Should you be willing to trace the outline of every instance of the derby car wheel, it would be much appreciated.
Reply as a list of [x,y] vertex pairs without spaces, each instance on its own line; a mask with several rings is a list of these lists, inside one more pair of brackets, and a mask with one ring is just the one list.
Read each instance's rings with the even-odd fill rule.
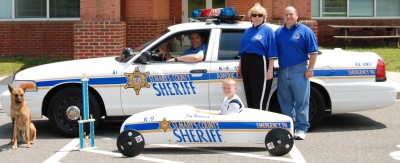
[[294,142],[294,140],[292,134],[288,131],[284,129],[280,128],[275,128],[268,132],[265,138],[265,144],[268,152],[276,156],[281,156],[285,155],[290,152],[293,146]]
[[[83,116],[82,97],[82,92],[81,88],[77,87],[70,87],[61,90],[57,92],[51,100],[49,107],[48,113],[48,117],[50,122],[52,126],[56,131],[58,133],[62,135],[62,136],[73,137],[79,136],[79,125],[78,121],[80,116],[84,117]],[[94,125],[97,126],[100,121],[100,110],[99,103],[96,97],[89,92],[89,113],[95,120]],[[89,123],[84,123],[84,129],[86,133],[89,133],[90,129]]]
[[145,141],[142,135],[138,132],[134,130],[126,130],[119,134],[119,135],[117,139],[117,147],[119,152],[128,157],[134,157],[138,155],[143,151],[145,143]]
[[[312,86],[310,88],[310,92],[309,111],[309,120],[310,126],[309,130],[313,129],[314,128],[319,125],[319,124],[323,119],[325,115],[325,109],[326,107],[324,98],[318,89]],[[275,92],[271,97],[269,111],[280,113],[282,114],[281,110],[277,96],[277,92],[275,90]]]

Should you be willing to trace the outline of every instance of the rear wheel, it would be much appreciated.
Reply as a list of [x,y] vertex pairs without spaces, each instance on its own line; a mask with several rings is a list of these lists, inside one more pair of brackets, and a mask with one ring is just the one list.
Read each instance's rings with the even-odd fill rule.
[[[316,88],[311,86],[310,88],[310,92],[309,111],[309,118],[310,128],[308,129],[312,129],[319,125],[319,124],[323,119],[325,115],[325,111],[326,107],[324,98],[323,97],[321,92]],[[269,111],[275,112],[278,113],[282,113],[277,96],[277,91],[275,91],[275,92],[272,96],[270,102]]]
[[269,152],[270,153],[276,156],[281,156],[285,155],[290,152],[293,147],[294,141],[292,134],[288,131],[284,129],[280,128],[275,128],[268,132],[265,138],[265,145],[267,149]]
[[145,141],[142,135],[138,132],[134,130],[126,130],[122,132],[121,132],[118,137],[117,140],[117,147],[119,152],[128,157],[134,157],[140,154],[143,150],[145,145]]
[[322,95],[319,90],[313,87],[311,87],[310,90],[309,113],[309,117],[310,129],[316,128],[323,119],[325,115],[326,106],[325,101]]
[[[70,137],[74,137],[79,136],[79,125],[78,121],[80,117],[83,117],[82,93],[82,89],[78,87],[68,87],[70,88],[65,88],[57,92],[51,100],[49,107],[48,113],[48,117],[50,122],[52,126],[60,135]],[[96,126],[99,124],[101,115],[100,112],[100,105],[97,98],[89,92],[89,113],[95,120],[94,125]],[[89,123],[84,123],[84,129],[87,134],[89,134]]]

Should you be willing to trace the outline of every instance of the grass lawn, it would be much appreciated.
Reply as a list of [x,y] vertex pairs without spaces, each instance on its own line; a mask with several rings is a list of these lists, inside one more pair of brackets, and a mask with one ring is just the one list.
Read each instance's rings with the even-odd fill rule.
[[[72,59],[58,58],[48,58],[50,57],[42,58],[38,58],[18,57],[0,57],[0,76],[6,76],[15,74],[19,71],[31,67],[44,64],[49,63],[67,60],[71,60]],[[393,47],[378,47],[368,48],[364,47],[360,48],[356,47],[349,47],[343,50],[358,51],[367,51],[374,52],[381,56],[385,62],[387,71],[396,72],[400,72],[400,49]],[[320,47],[320,49],[331,49],[333,48],[327,47]]]
[[37,58],[19,57],[0,57],[0,76],[7,76],[16,74],[18,71],[31,67],[44,64],[49,63],[67,60],[71,60],[72,59],[58,58],[48,58],[50,57],[42,58]]

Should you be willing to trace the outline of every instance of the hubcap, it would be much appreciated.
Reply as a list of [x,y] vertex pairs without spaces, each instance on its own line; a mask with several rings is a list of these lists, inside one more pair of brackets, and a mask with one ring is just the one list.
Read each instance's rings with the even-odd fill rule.
[[77,120],[80,116],[80,111],[79,107],[75,106],[71,106],[67,108],[66,113],[67,117],[71,120]]

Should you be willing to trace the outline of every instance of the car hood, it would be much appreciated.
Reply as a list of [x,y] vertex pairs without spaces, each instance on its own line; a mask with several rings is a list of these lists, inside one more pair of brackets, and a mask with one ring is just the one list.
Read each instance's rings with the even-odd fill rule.
[[33,80],[37,81],[40,80],[44,80],[64,78],[82,78],[84,73],[89,77],[112,76],[120,76],[121,68],[124,63],[119,62],[115,61],[115,57],[102,57],[104,58],[85,59],[66,61],[58,62],[32,67],[21,71],[16,74],[14,80]]

